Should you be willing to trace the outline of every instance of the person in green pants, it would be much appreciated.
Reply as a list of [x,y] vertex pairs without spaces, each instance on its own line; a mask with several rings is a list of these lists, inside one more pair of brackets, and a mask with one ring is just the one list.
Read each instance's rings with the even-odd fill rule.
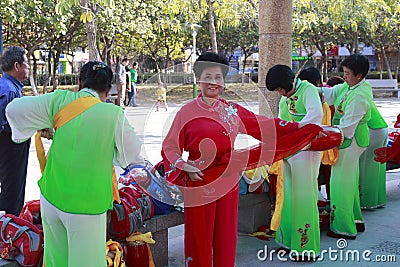
[[[314,260],[320,254],[320,239],[319,216],[317,204],[318,198],[318,190],[317,179],[321,156],[320,152],[312,151],[303,151],[283,160],[284,198],[281,219],[279,228],[276,234],[276,240],[285,250],[291,250],[290,256],[292,260],[299,261],[308,261]],[[282,65],[275,65],[268,72],[266,78],[266,85],[268,90],[272,91],[276,91],[282,95],[279,106],[279,118],[285,120],[298,122],[303,125],[311,123],[320,124],[323,117],[323,112],[321,103],[317,88],[309,82],[296,79],[294,74],[288,66]],[[303,255],[302,251],[312,251],[312,254]]]
[[372,101],[371,106],[371,119],[368,121],[370,144],[365,152],[360,156],[360,175],[359,179],[360,189],[360,204],[362,209],[372,209],[382,207],[386,204],[386,163],[382,164],[374,160],[374,150],[380,147],[383,147],[387,145],[388,133],[388,126],[381,114],[379,112],[374,103]]
[[329,105],[333,104],[335,108],[332,124],[338,127],[343,132],[344,140],[342,144],[339,148],[338,160],[331,170],[330,190],[331,196],[331,208],[330,229],[327,233],[328,236],[335,238],[342,238],[355,239],[357,235],[357,228],[355,220],[355,213],[359,221],[363,222],[360,206],[359,191],[359,158],[369,145],[369,130],[367,124],[371,117],[371,104],[373,100],[372,91],[372,87],[365,79],[369,69],[369,63],[367,58],[359,54],[353,54],[346,58],[341,64],[344,70],[344,75],[345,83],[337,85],[331,88],[322,88],[321,90],[325,100]]

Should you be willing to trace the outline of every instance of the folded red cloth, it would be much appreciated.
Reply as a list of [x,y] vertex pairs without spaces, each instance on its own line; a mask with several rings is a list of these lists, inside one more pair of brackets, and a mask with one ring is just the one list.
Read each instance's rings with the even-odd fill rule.
[[259,166],[269,165],[286,157],[290,156],[303,149],[313,141],[323,129],[322,127],[314,124],[309,124],[302,127],[277,137],[276,144],[271,144],[261,143],[252,147],[233,151],[232,153],[226,154],[221,158],[221,162],[227,164],[231,167],[238,170],[253,169]]
[[318,137],[311,141],[309,148],[306,150],[315,151],[322,151],[331,149],[335,147],[339,147],[343,142],[344,138],[342,131],[338,128],[336,127],[326,126],[322,126],[323,130],[322,131]]
[[397,120],[394,125],[395,128],[400,128],[400,113],[397,117]]
[[375,156],[374,160],[378,162],[383,163],[390,161],[393,161],[400,164],[400,137],[398,137],[393,142],[391,147],[385,147],[379,148],[374,151]]
[[[303,149],[318,151],[330,149],[339,146],[343,140],[343,136],[339,128],[326,126],[322,127],[315,124],[309,124],[300,128],[294,129],[285,133],[281,133],[277,137],[275,142],[264,142],[247,148],[231,151],[223,155],[218,162],[215,162],[207,168],[207,172],[219,173],[232,172],[240,172],[246,170],[253,169],[260,166],[269,165],[275,162],[292,155]],[[168,181],[178,185],[185,185],[185,178],[186,174],[183,170],[176,169],[167,175]],[[168,161],[166,171],[170,170]]]

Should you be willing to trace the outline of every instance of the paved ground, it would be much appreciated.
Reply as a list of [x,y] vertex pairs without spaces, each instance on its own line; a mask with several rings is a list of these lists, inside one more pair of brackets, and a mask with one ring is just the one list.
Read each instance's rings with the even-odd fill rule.
[[[400,170],[387,171],[387,207],[371,211],[364,211],[363,215],[366,223],[366,232],[359,235],[356,240],[350,240],[346,243],[335,244],[337,240],[327,237],[325,232],[321,232],[321,250],[327,250],[323,260],[315,263],[288,263],[291,265],[300,265],[345,266],[399,266],[400,258],[400,176]],[[127,117],[143,140],[143,155],[153,163],[157,163],[161,159],[160,152],[161,142],[173,117],[174,112],[179,105],[170,103],[168,111],[161,110],[156,113],[151,102],[146,104],[126,110]],[[289,264],[279,260],[271,250],[278,248],[274,240],[263,241],[238,232],[237,266],[273,266]],[[170,267],[183,267],[183,227],[179,226],[170,229],[169,234],[170,241],[169,245]],[[37,199],[39,195],[37,181],[40,176],[39,166],[36,158],[34,146],[31,145],[26,194],[26,200]],[[396,115],[400,113],[400,98],[376,98],[375,103],[389,125],[389,131],[394,131],[393,125],[396,119]],[[361,256],[359,260],[352,260],[357,255]],[[376,261],[379,258],[390,262]],[[50,142],[45,142],[45,147],[49,146]],[[256,107],[256,103],[249,106]],[[267,250],[267,256],[264,260],[265,254]],[[349,260],[346,262],[346,255]],[[365,260],[367,257],[370,261]]]

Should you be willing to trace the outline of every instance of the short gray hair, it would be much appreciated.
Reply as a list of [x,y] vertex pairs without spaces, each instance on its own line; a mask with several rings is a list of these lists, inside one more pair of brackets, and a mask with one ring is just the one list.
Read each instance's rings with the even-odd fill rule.
[[21,47],[17,46],[8,46],[4,51],[3,55],[1,55],[0,60],[0,68],[4,71],[8,71],[12,70],[15,63],[16,62],[20,64],[23,64],[24,60],[25,51],[26,50]]

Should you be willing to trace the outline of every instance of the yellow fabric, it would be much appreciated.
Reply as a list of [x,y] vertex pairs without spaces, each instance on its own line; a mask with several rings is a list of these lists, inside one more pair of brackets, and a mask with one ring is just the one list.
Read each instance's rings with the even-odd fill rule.
[[275,238],[276,234],[274,231],[272,234],[269,233],[271,229],[266,229],[265,231],[261,232],[255,232],[247,235],[255,237],[260,237]]
[[149,244],[155,244],[155,240],[152,237],[152,233],[150,232],[143,234],[139,232],[134,232],[134,233],[127,237],[126,236],[126,241],[129,242],[142,242],[146,243],[148,251],[149,259],[149,267],[155,267],[154,261],[152,255]]
[[96,97],[82,97],[80,98],[79,98],[67,105],[63,108],[55,115],[54,122],[54,128],[55,130],[82,113],[89,108],[96,104],[102,102]]
[[[321,156],[321,163],[325,165],[333,165],[336,163],[338,156],[338,148],[333,148],[333,149],[322,151]],[[322,121],[322,125],[332,126],[331,125],[331,111],[328,104],[325,101],[322,105],[323,113],[324,115]]]
[[[102,102],[96,97],[81,97],[70,103],[64,107],[55,115],[54,122],[54,126],[53,126],[55,130],[59,128],[66,123],[82,113],[89,108],[96,104]],[[43,173],[46,165],[47,159],[45,154],[44,147],[41,138],[42,131],[38,131],[35,137],[35,144],[36,152],[40,167],[41,173]],[[117,203],[121,203],[118,190],[118,185],[116,176],[114,166],[112,166],[113,170],[112,177],[112,181],[113,201],[116,201]]]
[[35,139],[35,144],[36,152],[40,167],[41,173],[43,173],[47,160],[47,158],[46,158],[43,144],[41,138],[42,131],[40,130],[36,132]]
[[270,227],[271,230],[276,231],[278,230],[280,224],[282,209],[284,199],[284,195],[283,193],[284,189],[283,174],[283,160],[274,163],[271,167],[269,171],[270,174],[274,174],[277,175],[276,194],[276,199],[274,212],[271,220]]
[[269,166],[267,165],[266,165],[253,169],[245,171],[245,174],[248,179],[253,180],[256,178],[258,178],[257,181],[259,178],[263,178],[269,181],[268,178],[268,174]]
[[150,244],[155,244],[155,240],[152,237],[152,233],[150,232],[146,232],[148,233],[143,234],[139,232],[136,232],[130,235],[131,236],[126,237],[126,241],[129,242],[144,242]]
[[118,184],[115,169],[113,165],[112,168],[112,191],[113,201],[114,201],[119,204],[121,203],[121,201],[118,189]]
[[126,267],[125,263],[123,259],[123,249],[121,245],[117,242],[110,239],[110,240],[107,241],[106,246],[106,256],[107,266],[110,267],[110,266],[117,267]]
[[270,174],[278,175],[281,174],[282,170],[282,162],[283,162],[281,159],[280,161],[274,162],[271,166],[268,172]]

